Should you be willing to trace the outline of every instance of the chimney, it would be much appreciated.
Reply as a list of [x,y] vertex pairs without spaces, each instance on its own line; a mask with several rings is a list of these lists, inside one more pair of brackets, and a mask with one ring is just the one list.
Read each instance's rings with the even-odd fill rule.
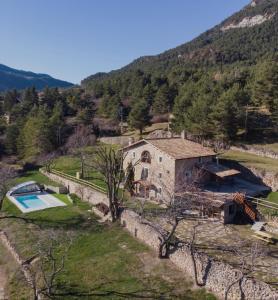
[[182,139],[186,139],[186,134],[184,129],[181,133],[181,137]]
[[130,145],[134,143],[134,137],[129,137],[128,141],[128,145]]

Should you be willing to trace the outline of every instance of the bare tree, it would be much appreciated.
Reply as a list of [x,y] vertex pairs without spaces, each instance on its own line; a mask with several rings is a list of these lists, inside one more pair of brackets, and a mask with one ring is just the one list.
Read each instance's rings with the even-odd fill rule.
[[44,242],[39,242],[36,247],[38,253],[33,262],[29,262],[25,267],[29,274],[30,282],[33,292],[33,299],[38,300],[45,296],[49,298],[53,298],[57,290],[57,281],[58,277],[63,271],[65,266],[65,262],[69,249],[71,245],[71,240],[68,236],[61,238],[58,234],[53,231]]
[[[163,230],[159,230],[160,232],[159,258],[168,258],[171,248],[176,245],[177,240],[175,237],[176,230],[179,224],[182,220],[186,219],[193,209],[198,209],[201,207],[199,203],[194,205],[194,200],[195,202],[197,197],[200,203],[201,199],[199,196],[197,182],[200,176],[200,172],[196,171],[189,180],[183,179],[186,178],[184,170],[181,170],[175,179],[171,180],[171,177],[167,177],[165,181],[160,178],[156,180],[157,176],[150,176],[154,179],[153,186],[161,186],[161,193],[159,197],[159,201],[162,209],[147,210],[149,211],[146,215],[163,220],[167,227],[167,231]],[[144,209],[143,205],[140,209]],[[193,193],[194,197],[191,197]]]
[[107,189],[107,194],[109,202],[109,209],[111,214],[112,222],[115,222],[119,218],[120,214],[120,204],[123,200],[124,190],[120,191],[121,182],[124,185],[127,176],[123,169],[123,162],[126,155],[121,151],[116,150],[111,147],[100,146],[95,149],[94,154],[90,161],[90,166],[95,170],[100,173],[101,179],[105,182]]
[[55,163],[55,161],[59,155],[58,156],[58,152],[54,151],[43,155],[38,158],[38,160],[41,164],[45,166],[47,172],[51,172],[51,170]]
[[85,163],[86,155],[86,147],[94,145],[96,141],[96,137],[92,132],[91,128],[88,126],[80,125],[76,127],[74,134],[71,135],[68,140],[66,144],[66,148],[68,152],[79,157],[81,163],[81,167],[80,174],[81,178],[84,178]]
[[8,192],[12,179],[16,176],[16,172],[12,167],[8,166],[0,166],[0,212],[2,209],[3,205],[6,194]]
[[[238,240],[237,245],[232,247],[230,247],[230,252],[231,250],[234,254],[239,265],[238,270],[237,278],[232,282],[229,284],[225,291],[225,300],[228,300],[228,295],[231,289],[235,284],[239,283],[240,287],[242,281],[245,276],[250,276],[255,270],[255,268],[257,264],[257,260],[261,257],[265,255],[265,250],[260,246],[258,242],[252,243],[252,245],[251,246],[247,245],[247,242],[243,240]],[[244,295],[243,294],[242,299],[244,299]]]
[[[171,180],[171,175],[164,179],[158,177],[157,174],[149,174],[152,181],[152,186],[161,186],[161,191],[159,197],[160,208],[144,209],[146,201],[145,197],[142,201],[142,205],[139,209],[145,211],[140,215],[143,215],[142,222],[152,226],[159,234],[159,241],[158,254],[159,258],[168,258],[172,250],[176,248],[181,241],[177,237],[177,228],[182,221],[188,219],[193,222],[193,227],[191,231],[190,236],[186,241],[190,251],[195,282],[197,286],[204,286],[203,282],[200,283],[198,279],[198,272],[195,257],[196,253],[197,229],[200,224],[200,220],[203,214],[203,207],[210,204],[199,188],[198,184],[202,175],[202,170],[194,170],[191,176],[187,176],[188,172],[181,168],[176,175],[174,179]],[[165,171],[163,174],[167,174]]]

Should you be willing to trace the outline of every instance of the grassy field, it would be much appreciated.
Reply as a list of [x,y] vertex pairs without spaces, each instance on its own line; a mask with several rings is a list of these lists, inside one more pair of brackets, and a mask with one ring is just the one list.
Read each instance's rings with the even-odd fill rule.
[[[49,232],[56,232],[64,235],[69,234],[72,239],[72,243],[65,266],[65,270],[58,278],[58,291],[60,295],[55,299],[137,299],[141,298],[152,299],[207,299],[216,299],[213,295],[206,293],[203,289],[193,290],[190,281],[167,261],[160,261],[150,249],[133,238],[117,224],[100,224],[90,210],[89,204],[77,200],[74,204],[70,204],[64,196],[55,195],[68,204],[66,207],[58,207],[27,214],[23,214],[11,203],[7,199],[4,203],[4,214],[14,217],[0,220],[1,229],[5,230],[23,258],[28,258],[36,253],[36,244],[42,240],[47,241],[49,237]],[[26,289],[22,289],[22,283],[23,279],[19,280],[17,275],[11,272],[8,278],[8,291],[11,299],[31,299],[30,292]],[[28,180],[35,180],[42,183],[48,180],[36,172],[30,172],[25,176],[20,178],[19,181]],[[0,264],[4,264],[3,260],[0,260]]]
[[[64,155],[66,156],[61,156],[54,161],[53,168],[56,170],[70,175],[76,177],[76,173],[81,171],[81,162],[79,157],[78,156],[68,155]],[[85,178],[82,178],[104,189],[106,189],[106,185],[101,174],[95,171],[89,166],[88,166],[90,162],[90,156],[94,155],[94,149],[93,147],[90,147],[86,148],[86,154],[87,158],[86,161],[87,166],[85,166]],[[107,145],[108,148],[112,145]]]
[[[263,214],[266,215],[274,216],[278,216],[278,210],[273,209],[264,207],[262,206],[258,206],[259,211]],[[265,200],[266,200],[272,203],[278,204],[278,192],[271,192]]]
[[[145,137],[152,132],[156,130],[167,130],[168,128],[168,122],[164,122],[160,123],[155,123],[149,126],[145,127],[143,133],[143,137]],[[122,135],[126,136],[130,136],[139,137],[140,135],[138,130],[129,130]]]
[[248,167],[252,167],[263,170],[268,171],[270,171],[278,173],[278,160],[273,159],[259,156],[257,155],[246,153],[243,152],[230,150],[222,155],[221,157],[223,158],[237,161],[243,165],[247,166]]
[[278,204],[278,192],[272,192],[268,195],[267,199],[268,201]]

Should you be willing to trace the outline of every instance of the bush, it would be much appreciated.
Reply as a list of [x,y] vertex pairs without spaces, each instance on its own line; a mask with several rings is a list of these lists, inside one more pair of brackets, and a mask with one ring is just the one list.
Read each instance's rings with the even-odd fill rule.
[[69,195],[72,200],[73,204],[75,204],[80,200],[78,196],[77,195],[72,193],[72,194]]

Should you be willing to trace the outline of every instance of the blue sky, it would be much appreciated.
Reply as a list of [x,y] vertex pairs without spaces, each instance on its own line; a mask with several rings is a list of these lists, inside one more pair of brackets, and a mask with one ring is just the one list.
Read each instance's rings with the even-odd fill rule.
[[144,55],[157,54],[190,40],[199,34],[220,22],[250,2],[249,0],[97,0],[0,0],[0,35],[1,39],[0,56],[0,63],[16,68],[49,74],[57,78],[77,83],[87,76],[102,71],[108,71],[122,67],[134,59]]

